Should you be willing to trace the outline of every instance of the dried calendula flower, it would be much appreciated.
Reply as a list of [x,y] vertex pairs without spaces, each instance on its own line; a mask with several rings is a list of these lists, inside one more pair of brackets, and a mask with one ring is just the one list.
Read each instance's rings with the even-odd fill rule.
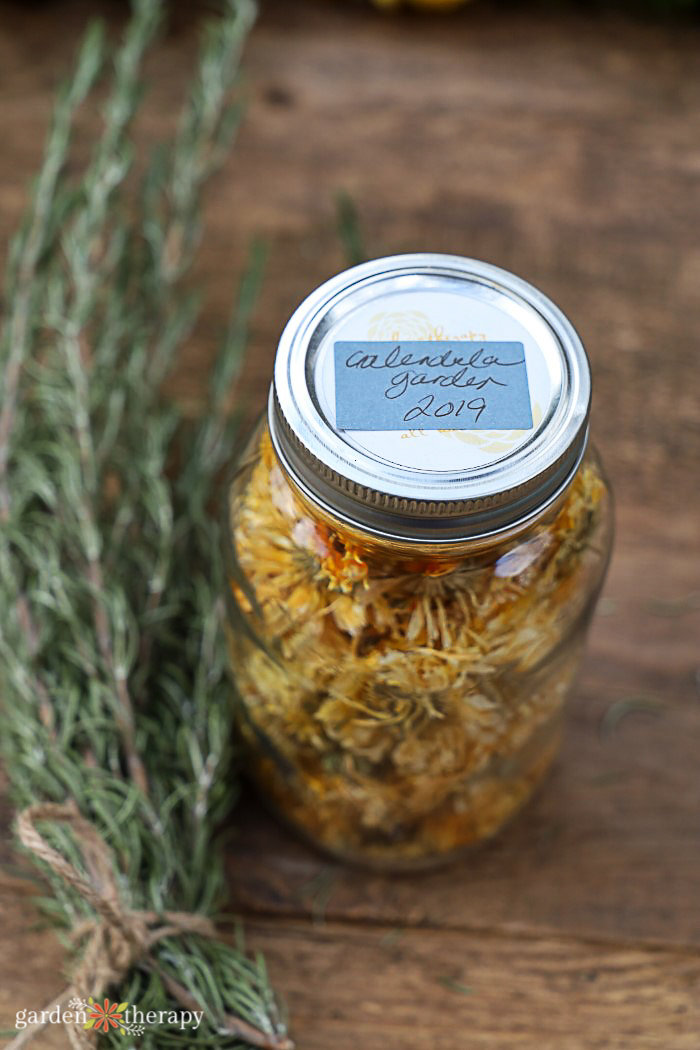
[[351,593],[358,583],[367,586],[368,567],[358,546],[354,543],[341,541],[337,539],[329,544],[329,552],[321,563],[320,579],[326,581],[329,589],[341,591],[345,594]]
[[[589,390],[584,350],[553,307],[541,324],[548,303],[538,294],[516,325],[508,305],[515,296],[521,306],[527,285],[482,264],[442,257],[412,256],[366,264],[328,283],[294,316],[280,344],[269,424],[259,426],[230,490],[231,593],[238,612],[231,623],[230,644],[252,774],[283,814],[316,843],[344,858],[394,868],[432,863],[494,834],[526,801],[557,753],[564,701],[580,659],[584,634],[607,564],[611,535],[610,499],[596,456],[585,448]],[[445,389],[452,428],[409,431],[396,425],[396,407],[383,404],[400,387],[403,416],[427,404],[424,389]],[[341,293],[360,305],[322,324],[324,297],[336,304]],[[461,313],[468,306],[490,334],[460,338]],[[488,411],[489,430],[457,426],[466,407],[472,424]],[[411,276],[410,304],[403,331],[401,307],[405,276]],[[373,299],[365,289],[381,273],[387,287]],[[335,387],[335,423],[321,410]],[[435,271],[451,271],[441,299]],[[323,336],[313,338],[308,325],[312,312]],[[488,498],[479,490],[491,470]],[[456,338],[443,335],[449,322]]]

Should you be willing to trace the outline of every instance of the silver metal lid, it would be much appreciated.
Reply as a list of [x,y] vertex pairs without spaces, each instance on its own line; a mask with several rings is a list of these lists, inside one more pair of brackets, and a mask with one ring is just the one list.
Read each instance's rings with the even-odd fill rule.
[[[518,277],[489,264],[456,256],[420,253],[373,260],[336,275],[306,298],[290,319],[279,342],[269,406],[270,430],[277,454],[293,481],[306,496],[339,518],[369,533],[423,544],[456,542],[509,530],[539,513],[557,498],[573,478],[586,446],[591,374],[582,344],[570,322],[548,298]],[[524,359],[531,425],[517,429],[475,429],[474,415],[450,429],[340,429],[336,424],[336,344],[375,343],[381,348],[419,342],[432,354],[447,340],[478,349],[483,342],[520,346]]]

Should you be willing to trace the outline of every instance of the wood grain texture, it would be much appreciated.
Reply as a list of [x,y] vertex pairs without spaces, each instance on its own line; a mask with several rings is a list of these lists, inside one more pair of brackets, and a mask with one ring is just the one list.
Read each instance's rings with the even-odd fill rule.
[[302,1034],[303,1050],[356,1050],[403,1050],[406,1046],[445,1050],[488,1048],[502,1050],[669,1050],[697,1050],[700,1027],[700,1004],[697,994],[700,960],[696,953],[650,951],[626,945],[614,946],[551,938],[418,930],[388,931],[333,924],[312,930],[288,921],[251,929],[255,944],[266,952],[272,968],[289,987],[292,1026]]
[[[503,1050],[677,1050],[697,1050],[700,1027],[700,953],[497,931],[478,933],[337,923],[314,925],[281,918],[273,922],[248,922],[249,947],[265,952],[273,982],[285,989],[290,1007],[290,1021],[304,1050],[403,1050],[406,1046],[445,1050],[485,1048]],[[53,932],[30,929],[35,919],[30,896],[0,890],[0,916],[5,937],[22,955],[22,964],[6,971],[0,990],[0,1025],[12,1025],[18,1009],[39,1009],[49,1003],[36,997],[49,988],[56,992],[64,962],[63,951]],[[63,1050],[67,1045],[61,1028],[52,1024],[41,1036],[40,1045],[48,1050]]]
[[[207,196],[207,237],[197,271],[208,292],[207,310],[173,387],[193,411],[252,236],[261,233],[270,244],[267,280],[254,321],[246,379],[251,407],[262,406],[280,328],[301,297],[344,264],[334,220],[334,195],[345,188],[356,201],[370,255],[424,249],[473,255],[512,269],[550,293],[580,329],[592,360],[595,389],[594,430],[618,496],[618,537],[613,564],[571,708],[564,753],[545,789],[502,839],[448,870],[414,878],[391,879],[334,865],[295,841],[250,798],[239,811],[230,866],[231,893],[291,1007],[293,1025],[304,1050],[364,1048],[531,1050],[697,1050],[700,1045],[700,458],[700,239],[699,30],[628,23],[614,17],[559,16],[541,7],[480,2],[451,19],[385,19],[344,0],[267,0],[247,53],[249,112],[232,160]],[[107,0],[0,4],[0,239],[7,239],[25,201],[25,182],[38,163],[53,89],[90,12],[99,10],[116,30],[125,4]],[[54,993],[60,955],[52,934],[30,933],[30,904],[4,896],[0,1029],[20,994],[35,1008]],[[174,25],[150,61],[151,105],[138,127],[143,144],[169,128],[193,52],[196,9],[179,4]],[[600,731],[606,711],[631,697],[653,702],[655,712],[631,711],[608,736]],[[100,116],[88,110],[81,119],[77,151],[85,152]]]
[[[55,933],[41,926],[33,901],[32,887],[22,880],[3,877],[0,881],[0,928],[2,932],[2,955],[0,989],[0,1032],[6,1032],[13,1028],[19,1010],[40,1011],[62,992],[64,984],[65,952]],[[47,1050],[66,1050],[68,1042],[62,1027],[50,1025],[36,1043]],[[0,1035],[0,1045],[6,1045],[7,1038]]]

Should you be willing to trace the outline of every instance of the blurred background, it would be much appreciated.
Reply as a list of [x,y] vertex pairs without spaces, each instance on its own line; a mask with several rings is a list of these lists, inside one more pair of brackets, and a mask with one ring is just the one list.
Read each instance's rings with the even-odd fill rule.
[[[394,14],[380,13],[369,0],[265,0],[246,54],[248,115],[232,159],[209,194],[207,239],[200,267],[211,294],[207,316],[214,331],[227,314],[249,239],[260,234],[269,244],[268,272],[252,338],[249,374],[254,400],[261,405],[279,332],[295,305],[316,285],[349,262],[338,220],[338,194],[347,194],[357,215],[362,251],[371,257],[416,249],[466,254],[504,266],[539,286],[561,306],[579,329],[591,357],[597,386],[593,425],[622,502],[644,507],[638,528],[649,526],[649,508],[658,508],[668,538],[682,528],[683,491],[697,474],[700,437],[697,388],[682,369],[669,366],[669,350],[692,361],[700,328],[698,215],[700,186],[699,71],[700,19],[679,12],[699,6],[689,0],[579,3],[473,0],[452,13],[430,13],[446,0],[415,0]],[[40,153],[54,85],[71,60],[81,29],[91,14],[100,14],[117,28],[129,7],[123,0],[0,1],[0,239],[5,242],[15,224]],[[144,142],[171,121],[195,44],[197,21],[211,3],[171,3],[171,29],[150,64],[150,102],[141,123]],[[196,400],[199,355],[211,349],[205,331],[182,392]],[[87,113],[82,138],[88,144],[97,115]]]
[[[203,324],[176,379],[177,392],[196,412],[204,368],[227,317],[252,236],[262,236],[268,245],[267,273],[254,321],[244,381],[250,412],[263,407],[279,332],[299,300],[355,257],[421,250],[470,255],[512,270],[546,292],[577,325],[591,359],[594,381],[593,431],[618,497],[618,537],[615,557],[574,701],[564,758],[549,788],[508,835],[463,867],[408,882],[335,869],[296,843],[249,802],[240,812],[230,878],[234,900],[271,960],[275,981],[288,996],[306,1050],[387,1047],[463,1048],[466,1029],[477,1047],[572,1050],[591,1048],[698,1050],[700,960],[700,156],[700,29],[698,0],[581,3],[474,0],[447,14],[389,2],[385,12],[365,0],[264,0],[246,56],[247,117],[229,162],[208,192],[206,233],[198,269],[208,295]],[[128,11],[122,0],[3,1],[0,7],[0,242],[6,243],[26,199],[26,182],[38,165],[54,89],[91,14],[101,14],[117,30]],[[215,4],[173,3],[171,26],[149,63],[150,99],[139,128],[144,140],[170,126],[194,52],[198,19]],[[476,960],[490,982],[476,998],[459,992],[471,981],[465,959]],[[99,117],[87,111],[79,139],[87,150]]]

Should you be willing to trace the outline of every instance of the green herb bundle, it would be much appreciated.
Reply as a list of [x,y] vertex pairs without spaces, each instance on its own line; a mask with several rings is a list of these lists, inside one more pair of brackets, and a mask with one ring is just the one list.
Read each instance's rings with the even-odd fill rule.
[[[211,378],[203,422],[190,423],[162,390],[197,317],[197,300],[184,283],[198,242],[201,187],[225,155],[240,116],[234,93],[240,52],[254,14],[250,0],[229,0],[221,17],[208,25],[195,77],[174,140],[157,148],[142,172],[137,169],[131,126],[142,97],[142,60],[159,27],[161,2],[137,0],[123,40],[111,54],[100,26],[88,30],[71,79],[58,98],[33,200],[8,257],[0,351],[0,678],[2,694],[0,737],[8,777],[17,806],[72,801],[106,844],[123,909],[213,915],[221,900],[223,864],[217,830],[235,798],[230,702],[220,621],[222,585],[217,524],[210,512],[216,479],[229,453],[235,421],[228,406],[261,266],[255,251]],[[140,1047],[290,1046],[262,961],[219,939],[176,931],[155,943],[147,959],[135,959],[109,997],[148,1010],[179,1012],[188,1000],[205,1013],[196,1031],[165,1023],[145,1030]],[[83,171],[68,165],[75,112],[105,78],[108,83],[102,132]],[[48,867],[53,897],[45,903],[57,925],[74,932],[99,920],[90,902]],[[44,821],[40,833],[74,868],[95,882],[89,852],[68,825]],[[100,1034],[100,1045],[125,1047],[123,1033]]]

